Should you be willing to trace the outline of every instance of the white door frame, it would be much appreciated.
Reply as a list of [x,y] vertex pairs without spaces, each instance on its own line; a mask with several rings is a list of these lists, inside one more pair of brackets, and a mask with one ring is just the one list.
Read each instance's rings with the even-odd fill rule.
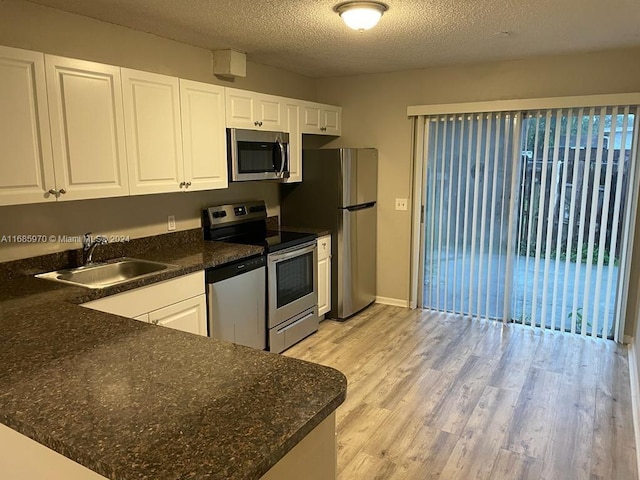
[[413,156],[412,167],[412,221],[411,244],[411,267],[410,292],[409,307],[413,309],[418,307],[423,308],[423,290],[422,286],[424,277],[424,217],[426,198],[426,191],[424,187],[425,172],[426,168],[425,155],[428,133],[428,121],[423,117],[414,117],[412,124]]

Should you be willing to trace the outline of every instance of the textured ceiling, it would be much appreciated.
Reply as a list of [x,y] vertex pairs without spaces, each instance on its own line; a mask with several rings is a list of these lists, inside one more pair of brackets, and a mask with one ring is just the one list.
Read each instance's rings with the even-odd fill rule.
[[[209,49],[231,48],[247,53],[248,59],[314,77],[324,77],[415,69],[431,66],[603,49],[640,45],[640,0],[385,0],[390,7],[375,29],[360,33],[347,28],[333,9],[338,0],[30,0],[36,3],[121,25]],[[511,32],[506,38],[493,35],[501,31]]]

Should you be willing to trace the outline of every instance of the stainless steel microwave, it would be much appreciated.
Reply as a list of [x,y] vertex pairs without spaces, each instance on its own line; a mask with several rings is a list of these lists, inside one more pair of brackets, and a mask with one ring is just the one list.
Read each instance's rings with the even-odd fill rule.
[[280,180],[289,177],[289,134],[284,132],[261,131],[230,128],[232,129],[227,129],[227,142],[230,177],[231,181]]

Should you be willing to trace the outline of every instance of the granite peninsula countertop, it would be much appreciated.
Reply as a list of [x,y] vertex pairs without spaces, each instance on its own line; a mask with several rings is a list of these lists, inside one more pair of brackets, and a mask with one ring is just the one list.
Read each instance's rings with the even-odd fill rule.
[[[154,479],[258,479],[345,400],[347,380],[339,371],[323,366],[80,307],[79,303],[129,289],[132,285],[95,291],[34,278],[32,274],[61,260],[53,258],[41,264],[13,262],[0,271],[0,422],[112,480]],[[135,284],[151,283],[260,253],[261,248],[192,239],[184,244],[175,239],[168,245],[124,252],[127,256],[170,263],[179,267]]]

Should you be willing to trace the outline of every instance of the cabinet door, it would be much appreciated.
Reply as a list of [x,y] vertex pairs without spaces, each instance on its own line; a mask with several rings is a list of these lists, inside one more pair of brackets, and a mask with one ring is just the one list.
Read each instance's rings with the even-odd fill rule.
[[341,119],[342,111],[341,107],[325,106],[321,110],[322,120],[322,127],[324,127],[323,133],[329,135],[334,135],[338,136],[341,135]]
[[280,98],[266,95],[257,95],[256,103],[258,107],[255,120],[259,122],[258,128],[270,131],[282,131],[286,129],[286,123],[283,112],[284,108],[283,103]]
[[145,315],[149,312],[158,310],[168,306],[199,295],[204,295],[205,282],[204,271],[199,271],[190,274],[148,285],[81,304],[82,307],[131,318],[137,318]]
[[333,135],[341,135],[341,121],[342,111],[341,107],[313,103],[309,102],[304,105],[302,122],[301,123],[302,133],[310,134]]
[[227,188],[228,183],[225,120],[224,87],[180,79],[181,114],[182,124],[184,171],[187,191]]
[[0,205],[8,205],[51,201],[55,201],[55,196],[46,192],[51,189],[55,189],[55,184],[46,93],[44,55],[40,53],[0,46],[0,126],[0,201]]
[[205,295],[203,294],[149,313],[149,320],[151,323],[191,333],[198,334],[203,336],[207,336],[206,315],[206,304]]
[[318,261],[318,315],[322,315],[330,310],[330,270],[329,265],[330,259],[326,258]]
[[122,196],[129,194],[120,72],[120,68],[111,66],[61,57],[46,55],[47,81],[56,184],[60,200],[72,200]]
[[288,126],[287,130],[289,134],[289,165],[290,177],[282,181],[286,183],[302,182],[302,135],[300,131],[300,105],[294,104],[286,104],[286,117]]
[[323,315],[331,310],[331,235],[327,235],[319,238],[318,239],[318,315]]
[[230,128],[236,128],[253,129],[257,128],[257,120],[254,120],[255,96],[253,92],[227,88],[225,92],[226,102],[226,126]]
[[316,104],[305,104],[303,110],[303,116],[301,124],[302,133],[318,134],[322,133],[320,129],[322,125],[321,124],[321,110],[320,105]]
[[181,191],[184,180],[184,175],[180,113],[180,99],[178,78],[127,69],[122,69],[123,95],[125,115],[125,122],[130,190],[131,194],[157,193]]
[[255,129],[261,130],[281,131],[285,129],[284,109],[282,99],[279,97],[240,90],[227,88],[225,93],[226,99],[226,126],[232,128]]

